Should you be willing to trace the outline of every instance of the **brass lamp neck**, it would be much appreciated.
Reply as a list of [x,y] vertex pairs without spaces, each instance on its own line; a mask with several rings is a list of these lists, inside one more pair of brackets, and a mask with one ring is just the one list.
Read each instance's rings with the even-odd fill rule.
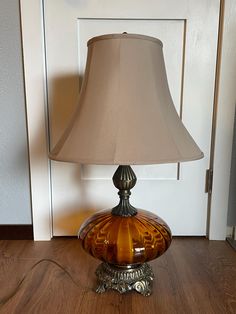
[[119,189],[118,195],[120,196],[120,201],[118,205],[112,209],[112,214],[118,216],[122,216],[126,217],[133,216],[137,214],[137,209],[130,204],[129,199],[129,198],[131,194],[130,189],[131,189],[135,186],[137,179],[135,174],[131,167],[128,165],[120,165],[114,174],[113,178],[113,182],[116,188]]

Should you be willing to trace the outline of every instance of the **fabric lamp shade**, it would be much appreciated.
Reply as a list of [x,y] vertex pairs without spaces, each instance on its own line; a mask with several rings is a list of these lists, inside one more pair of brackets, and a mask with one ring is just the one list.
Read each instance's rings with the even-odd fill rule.
[[186,129],[179,117],[173,104],[168,85],[161,41],[152,37],[134,34],[111,34],[92,38],[88,42],[88,50],[87,61],[78,107],[71,121],[63,135],[50,154],[50,159],[73,162],[84,164],[109,164],[122,165],[171,163],[198,159],[204,156]]

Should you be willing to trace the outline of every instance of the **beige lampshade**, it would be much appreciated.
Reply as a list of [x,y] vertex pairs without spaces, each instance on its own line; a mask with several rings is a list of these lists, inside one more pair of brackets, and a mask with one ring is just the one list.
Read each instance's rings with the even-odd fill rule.
[[63,135],[50,154],[50,158],[55,160],[75,162],[85,164],[116,164],[122,165],[167,163],[194,160],[204,156],[180,120],[173,104],[168,85],[164,61],[161,41],[152,37],[134,34],[111,34],[92,38],[88,42],[88,51],[86,68],[80,96],[78,108]]

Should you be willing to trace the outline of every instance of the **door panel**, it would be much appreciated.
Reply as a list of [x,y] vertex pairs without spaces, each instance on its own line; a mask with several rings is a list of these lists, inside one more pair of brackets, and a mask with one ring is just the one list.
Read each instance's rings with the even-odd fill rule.
[[[86,58],[86,45],[89,38],[100,34],[127,32],[154,36],[162,40],[164,47],[164,54],[171,93],[177,110],[182,118],[185,125],[206,155],[203,160],[188,163],[163,165],[141,166],[134,166],[138,182],[132,193],[131,201],[134,206],[151,210],[166,220],[175,235],[206,235],[207,198],[204,192],[205,178],[205,171],[208,167],[210,148],[211,120],[214,90],[214,85],[219,7],[219,1],[197,1],[190,0],[182,1],[149,1],[130,1],[108,2],[103,0],[99,1],[74,1],[52,0],[44,2],[45,24],[46,61],[50,139],[51,148],[55,144],[69,121],[78,102],[79,86],[83,76]],[[114,206],[119,201],[111,180],[115,166],[80,166],[67,163],[51,162],[51,174],[53,225],[53,235],[71,235],[76,234],[80,224],[86,216],[95,210]]]

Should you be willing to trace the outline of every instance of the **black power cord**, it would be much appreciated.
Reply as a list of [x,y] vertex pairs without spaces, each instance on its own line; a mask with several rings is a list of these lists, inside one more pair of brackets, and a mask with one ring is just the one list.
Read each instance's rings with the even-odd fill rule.
[[80,283],[76,282],[73,277],[67,269],[57,262],[51,259],[42,259],[37,262],[24,274],[22,278],[17,285],[13,291],[8,295],[2,299],[0,299],[0,308],[6,304],[9,300],[13,298],[20,289],[22,285],[27,278],[30,273],[40,264],[44,262],[49,262],[55,265],[66,273],[66,275],[70,278],[74,285],[75,285],[80,288],[83,288],[86,292],[93,291],[93,288],[88,287],[84,286]]

